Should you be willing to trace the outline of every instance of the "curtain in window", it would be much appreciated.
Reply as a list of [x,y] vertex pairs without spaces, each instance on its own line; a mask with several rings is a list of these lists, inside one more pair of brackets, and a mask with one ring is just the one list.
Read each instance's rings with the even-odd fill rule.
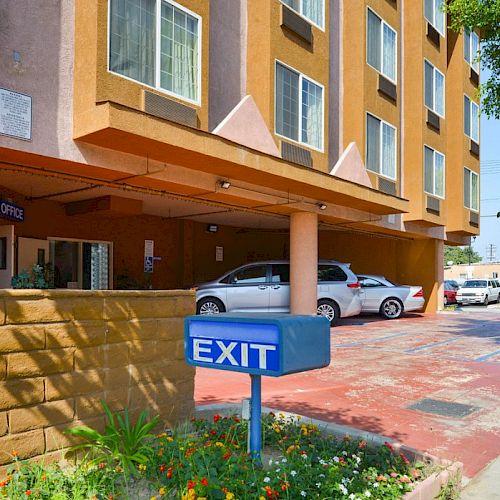
[[433,150],[427,147],[424,147],[424,189],[426,193],[434,194],[434,179],[433,158],[434,160]]
[[478,183],[479,177],[476,173],[471,173],[471,181],[472,179],[471,188],[471,199],[472,197],[471,204],[471,209],[478,210],[479,187]]
[[464,96],[464,132],[467,136],[471,137],[471,118],[470,101],[467,96]]
[[110,27],[110,54],[109,66],[110,70],[148,85],[155,86],[154,66],[155,62],[155,0],[111,0]]
[[276,68],[276,108],[275,125],[277,133],[293,140],[299,141],[298,127],[299,103],[299,75],[285,67],[277,63]]
[[324,0],[302,0],[302,14],[316,24],[321,27],[323,27],[323,22]]
[[319,149],[322,149],[323,139],[323,107],[322,88],[304,78],[302,80],[302,142],[303,142]]
[[396,80],[396,33],[389,26],[384,24],[383,29],[383,65],[382,72],[388,77],[393,80]]
[[474,141],[479,142],[479,108],[475,103],[471,101],[471,137]]
[[464,168],[464,206],[471,209],[471,171],[466,168]]
[[434,95],[435,103],[435,110],[439,115],[444,116],[445,112],[444,89],[444,76],[440,73],[434,69],[435,87],[435,97]]
[[371,171],[378,173],[380,172],[380,127],[381,121],[369,114],[367,114],[367,120],[366,127],[367,125],[366,140],[366,168]]
[[396,136],[395,129],[384,122],[382,125],[382,169],[381,173],[386,176],[394,179],[396,176]]
[[444,197],[444,176],[445,160],[443,155],[437,152],[434,152],[434,181],[435,185],[434,190],[434,194],[441,197]]
[[424,100],[426,106],[431,109],[434,109],[434,92],[433,75],[434,69],[432,65],[426,61],[424,63]]
[[367,62],[376,69],[380,71],[382,70],[381,63],[381,20],[370,10],[368,10],[367,42]]

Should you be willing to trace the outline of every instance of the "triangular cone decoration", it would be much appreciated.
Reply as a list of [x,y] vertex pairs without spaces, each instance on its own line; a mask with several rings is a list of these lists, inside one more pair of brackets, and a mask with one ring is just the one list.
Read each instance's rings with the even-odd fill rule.
[[214,130],[212,133],[247,147],[267,154],[279,157],[281,156],[272,136],[254,100],[251,95],[247,95],[238,104]]
[[331,169],[330,174],[340,178],[354,182],[371,188],[373,187],[365,167],[358,149],[356,143],[351,142],[345,150],[333,168]]

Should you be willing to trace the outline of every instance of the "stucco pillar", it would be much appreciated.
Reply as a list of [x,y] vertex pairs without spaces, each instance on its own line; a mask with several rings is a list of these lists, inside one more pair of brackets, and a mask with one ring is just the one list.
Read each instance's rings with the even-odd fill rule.
[[437,291],[437,310],[442,310],[444,307],[444,241],[440,240],[436,240],[436,269]]
[[317,306],[317,276],[318,254],[318,217],[316,213],[302,212],[291,214],[290,227],[290,312],[293,314],[316,314]]

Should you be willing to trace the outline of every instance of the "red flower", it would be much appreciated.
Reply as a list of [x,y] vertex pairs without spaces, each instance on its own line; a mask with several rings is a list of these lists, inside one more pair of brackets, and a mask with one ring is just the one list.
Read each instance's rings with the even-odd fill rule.
[[227,460],[228,459],[231,457],[231,453],[229,452],[228,452],[223,455],[223,459]]
[[388,442],[385,442],[384,444],[391,452],[395,450],[394,449],[392,445]]
[[340,457],[339,458],[339,462],[343,464],[347,463],[346,462],[344,457],[342,456]]
[[217,414],[213,416],[213,419],[214,423],[218,422],[221,418],[221,416]]
[[201,483],[202,485],[207,486],[208,486],[209,482],[207,478],[202,478]]
[[400,456],[403,461],[405,465],[409,465],[410,463],[410,462],[406,456],[402,453],[400,453]]
[[106,463],[104,462],[102,462],[98,464],[98,468],[100,469],[104,469],[106,467]]
[[190,480],[188,480],[187,484],[188,490],[190,489],[194,489],[196,483],[194,481]]
[[27,497],[28,496],[32,495],[32,491],[28,489],[28,491],[27,489],[25,493]]
[[170,479],[172,477],[173,473],[173,468],[171,467],[170,466],[167,470],[167,478]]
[[212,435],[216,435],[217,434],[215,430],[211,430],[210,433]]
[[160,472],[162,473],[164,472],[166,468],[165,464],[161,464],[159,467]]
[[366,448],[367,444],[367,442],[363,440],[361,442],[360,440],[358,447],[360,448],[358,449],[362,449]]

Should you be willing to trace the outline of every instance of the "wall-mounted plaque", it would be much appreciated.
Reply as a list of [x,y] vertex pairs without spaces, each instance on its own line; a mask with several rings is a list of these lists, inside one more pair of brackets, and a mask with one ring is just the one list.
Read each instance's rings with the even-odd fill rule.
[[32,98],[30,96],[9,90],[0,88],[0,134],[24,140],[31,140],[32,128]]

